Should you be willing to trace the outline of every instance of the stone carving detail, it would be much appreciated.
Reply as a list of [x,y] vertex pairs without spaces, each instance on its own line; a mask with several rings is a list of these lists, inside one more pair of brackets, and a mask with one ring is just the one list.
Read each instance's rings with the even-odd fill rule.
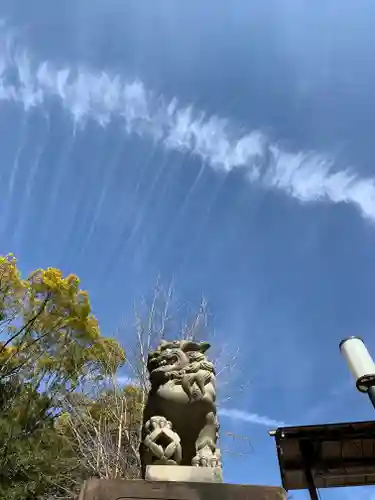
[[199,467],[221,467],[220,452],[216,446],[219,428],[216,410],[215,370],[213,364],[207,360],[205,353],[210,347],[209,343],[183,340],[170,342],[162,341],[158,348],[148,356],[148,368],[151,386],[145,407],[143,419],[142,439],[140,450],[143,478],[146,466],[151,464],[192,465]]
[[157,416],[153,416],[145,423],[145,434],[144,443],[145,453],[149,454],[148,461],[155,464],[172,465],[176,465],[180,463],[182,459],[182,451],[179,436],[172,429],[172,424],[163,417]]

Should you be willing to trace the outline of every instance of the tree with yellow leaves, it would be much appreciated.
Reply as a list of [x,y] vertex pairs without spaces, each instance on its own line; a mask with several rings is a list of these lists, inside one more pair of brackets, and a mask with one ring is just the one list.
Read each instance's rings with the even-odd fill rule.
[[75,490],[84,479],[80,462],[68,437],[57,428],[56,422],[64,407],[63,403],[70,394],[83,394],[86,382],[92,387],[115,375],[117,370],[125,361],[125,353],[116,340],[104,337],[100,333],[98,323],[91,310],[88,294],[80,288],[79,279],[73,275],[63,276],[62,272],[55,268],[39,269],[22,279],[14,255],[0,256],[0,498],[29,499],[61,498],[69,491],[68,498],[73,498]]
[[[0,329],[2,340],[0,344],[0,380],[17,373],[25,380],[31,380],[45,391],[56,393],[63,389],[73,391],[81,382],[89,377],[91,381],[108,376],[108,371],[114,373],[125,361],[124,351],[115,340],[101,336],[97,320],[92,313],[87,292],[80,289],[79,279],[74,275],[63,276],[62,272],[56,268],[39,269],[31,273],[26,279],[22,278],[14,255],[0,256]],[[107,361],[110,357],[112,362],[110,367]]]

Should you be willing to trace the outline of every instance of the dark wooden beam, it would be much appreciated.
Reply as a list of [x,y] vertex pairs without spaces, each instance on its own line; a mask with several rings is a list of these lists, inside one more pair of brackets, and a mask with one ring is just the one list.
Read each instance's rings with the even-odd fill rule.
[[[336,460],[323,460],[316,459],[311,465],[312,469],[317,472],[325,472],[341,470],[356,469],[369,469],[369,472],[375,473],[375,459],[360,459],[346,460],[341,458]],[[292,472],[301,470],[301,461],[283,461],[283,467],[287,470]],[[367,472],[362,473],[367,475]]]

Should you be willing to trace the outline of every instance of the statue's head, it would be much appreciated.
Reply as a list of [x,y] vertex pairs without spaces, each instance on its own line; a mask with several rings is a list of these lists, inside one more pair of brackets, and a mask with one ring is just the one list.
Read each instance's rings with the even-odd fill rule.
[[160,344],[157,349],[149,354],[147,366],[151,378],[163,378],[169,374],[181,372],[193,363],[205,362],[205,364],[212,366],[212,372],[214,367],[205,359],[205,352],[210,348],[210,344],[206,342],[196,342],[188,340],[174,341],[167,341],[163,340]]

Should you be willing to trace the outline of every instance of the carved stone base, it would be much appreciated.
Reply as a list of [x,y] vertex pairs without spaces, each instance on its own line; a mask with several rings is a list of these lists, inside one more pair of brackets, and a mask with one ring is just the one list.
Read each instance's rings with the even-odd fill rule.
[[149,465],[146,469],[146,475],[145,479],[151,481],[163,481],[186,482],[223,483],[222,470],[220,467],[205,467],[183,466],[153,465]]
[[80,495],[79,500],[186,500],[207,500],[211,499],[218,500],[286,500],[286,495],[283,488],[263,486],[222,484],[193,482],[187,483],[182,482],[131,480],[105,480],[93,479],[85,482]]

